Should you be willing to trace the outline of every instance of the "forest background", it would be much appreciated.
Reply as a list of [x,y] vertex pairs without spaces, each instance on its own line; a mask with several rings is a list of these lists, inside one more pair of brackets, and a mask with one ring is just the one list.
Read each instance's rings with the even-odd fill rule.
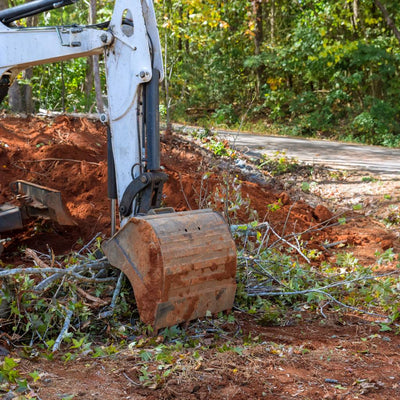
[[[164,55],[166,78],[162,86],[162,102],[160,109],[163,117],[170,121],[197,123],[205,127],[220,126],[266,133],[328,138],[389,146],[400,146],[400,83],[399,79],[400,65],[400,15],[397,2],[392,0],[229,0],[154,0]],[[97,59],[88,58],[36,67],[21,74],[9,97],[9,102],[2,106],[21,112],[32,112],[42,109],[72,112],[92,112],[102,109],[105,93],[96,99],[95,84]],[[110,20],[114,2],[105,0],[80,0],[76,4],[18,22],[23,25],[63,25],[75,23],[84,24]],[[100,56],[100,79],[105,92],[105,78],[104,67]],[[16,5],[16,1],[0,0],[0,9]]]

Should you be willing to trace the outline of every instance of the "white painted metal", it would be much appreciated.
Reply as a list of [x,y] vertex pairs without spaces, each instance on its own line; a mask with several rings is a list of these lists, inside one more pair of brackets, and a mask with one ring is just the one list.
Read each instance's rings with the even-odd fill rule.
[[[121,200],[123,193],[133,178],[140,174],[143,161],[141,157],[141,147],[138,117],[140,113],[140,96],[141,85],[152,78],[152,63],[149,45],[153,48],[153,67],[162,69],[162,60],[154,9],[151,1],[143,0],[121,0],[116,2],[110,25],[111,31],[114,37],[114,43],[112,49],[106,52],[106,64],[109,113],[109,120],[116,173],[118,200]],[[133,19],[133,30],[122,29],[121,22],[124,15],[131,15]],[[122,227],[130,217],[121,220]]]
[[148,34],[150,38],[152,47],[153,59],[153,67],[159,71],[160,75],[160,83],[164,77],[164,73],[162,55],[161,47],[155,12],[153,5],[153,0],[143,0],[142,2],[143,12]]
[[81,28],[61,27],[35,28],[8,28],[0,22],[0,75],[6,71],[16,72],[35,65],[37,65],[102,53],[105,45],[110,44],[113,38],[111,33],[91,28],[79,27]]
[[[108,108],[107,115],[102,117],[110,123],[115,164],[118,198],[119,203],[127,186],[141,172],[141,138],[139,126],[140,118],[140,96],[142,84],[149,81],[152,76],[152,68],[159,69],[161,80],[164,75],[160,42],[154,8],[152,0],[116,0],[110,25],[107,31],[90,27],[10,28],[0,23],[0,77],[7,72],[12,78],[20,71],[31,66],[101,53],[104,49],[107,78]],[[123,18],[133,19],[133,28],[126,24],[122,24]]]

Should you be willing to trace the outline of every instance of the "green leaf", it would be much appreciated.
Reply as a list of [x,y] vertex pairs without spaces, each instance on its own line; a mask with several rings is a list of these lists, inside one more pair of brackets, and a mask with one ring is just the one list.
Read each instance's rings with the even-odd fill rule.
[[18,380],[16,381],[17,385],[17,387],[16,391],[20,393],[21,393],[25,392],[28,388],[28,383],[26,379],[21,379],[23,380]]
[[36,371],[29,373],[29,375],[33,380],[33,382],[35,382],[39,380],[40,379],[40,375],[38,371],[34,370]]
[[301,187],[301,188],[303,192],[307,192],[307,194],[310,190],[310,183],[306,182],[302,182]]
[[151,360],[153,355],[152,354],[151,352],[143,350],[141,350],[141,352],[139,354],[141,358],[143,361],[147,361]]
[[382,323],[381,322],[380,327],[381,325],[380,332],[392,331],[392,328],[388,325],[384,323]]

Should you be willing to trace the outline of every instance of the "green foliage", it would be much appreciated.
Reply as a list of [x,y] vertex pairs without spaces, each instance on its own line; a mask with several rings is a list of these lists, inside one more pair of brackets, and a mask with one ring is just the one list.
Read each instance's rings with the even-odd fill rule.
[[266,154],[263,154],[259,162],[258,167],[269,172],[273,175],[276,176],[295,171],[299,166],[298,161],[295,159],[287,156],[285,152],[276,151],[272,157]]
[[236,154],[235,151],[230,148],[227,143],[217,139],[211,138],[204,143],[204,146],[208,149],[215,155],[220,157],[224,157],[234,158]]
[[400,210],[398,206],[396,205],[392,205],[390,206],[389,206],[387,214],[385,218],[384,219],[385,224],[390,227],[391,226],[395,226],[400,224]]
[[[400,129],[400,105],[398,101],[400,64],[400,45],[388,27],[380,11],[372,1],[360,1],[357,14],[350,3],[335,0],[292,2],[288,1],[260,2],[262,29],[250,1],[236,0],[227,2],[190,0],[155,0],[155,4],[168,79],[168,99],[163,85],[161,112],[165,116],[168,109],[175,120],[199,120],[222,125],[238,126],[246,115],[253,123],[262,120],[264,126],[279,124],[278,131],[287,134],[332,137],[365,143],[398,146]],[[94,102],[94,94],[85,90],[85,79],[89,63],[84,59],[36,67],[32,81],[20,81],[33,87],[36,108],[63,109],[81,111],[92,109]],[[39,24],[58,25],[73,23],[85,24],[88,19],[87,3],[79,2],[73,5],[41,14]],[[105,21],[111,17],[113,2],[101,2],[97,4],[99,21]],[[388,10],[395,24],[399,22],[398,9],[388,4]],[[104,67],[101,63],[101,76],[104,84]]]
[[[347,251],[337,254],[336,262],[330,264],[320,261],[316,264],[311,261],[320,259],[318,251],[307,249],[306,244],[292,234],[280,239],[276,243],[270,236],[270,228],[268,224],[255,222],[248,225],[239,226],[236,230],[235,240],[239,245],[238,290],[236,299],[238,307],[258,316],[260,323],[264,325],[280,325],[298,316],[292,316],[298,309],[320,309],[321,304],[336,309],[351,308],[356,311],[373,313],[377,315],[384,313],[390,321],[396,321],[400,316],[398,308],[400,279],[397,274],[377,274],[374,265],[368,267],[362,266],[354,255]],[[385,265],[395,260],[393,249],[389,249],[382,253],[376,253],[376,265]]]
[[[15,337],[15,343],[30,344],[23,350],[29,355],[34,345],[40,346],[40,354],[49,359],[53,357],[53,347],[68,316],[69,326],[62,339],[67,346],[69,354],[65,355],[65,360],[73,359],[80,355],[92,354],[94,350],[89,337],[92,338],[104,329],[104,320],[97,318],[100,312],[99,307],[103,308],[105,304],[101,303],[94,307],[85,297],[87,290],[92,292],[92,301],[96,302],[96,297],[108,296],[110,291],[109,281],[92,283],[95,271],[85,271],[78,279],[74,276],[66,276],[47,279],[44,273],[40,282],[32,276],[22,273],[3,278],[1,294],[1,303],[5,303],[3,309],[9,310],[4,331]],[[83,254],[57,257],[50,261],[67,270],[75,266],[85,258],[87,263],[93,262],[94,253],[98,251],[99,237],[91,245],[86,247],[86,256]],[[116,337],[120,338],[124,336],[124,327],[119,320],[108,319],[109,337]],[[124,286],[116,310],[122,320],[125,309],[129,308],[124,297],[126,290]],[[104,354],[113,354],[113,349],[109,347],[102,350]],[[40,286],[44,281],[48,282],[45,290]],[[85,284],[80,283],[79,279],[85,279]],[[11,265],[4,268],[14,269]],[[103,339],[107,338],[102,334]]]
[[16,367],[18,366],[18,362],[12,358],[6,356],[4,359],[0,368],[0,381],[3,382],[3,381],[8,382],[15,383],[16,381],[20,376],[20,372]]

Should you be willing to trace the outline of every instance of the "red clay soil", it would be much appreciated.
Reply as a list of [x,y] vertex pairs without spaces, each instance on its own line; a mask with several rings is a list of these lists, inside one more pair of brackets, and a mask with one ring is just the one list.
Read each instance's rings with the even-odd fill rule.
[[[30,221],[23,231],[15,231],[6,236],[11,240],[6,243],[2,262],[14,262],[21,246],[45,252],[51,249],[58,255],[78,248],[99,233],[110,235],[110,207],[107,194],[106,135],[105,127],[98,122],[64,116],[54,118],[22,118],[3,116],[0,121],[0,204],[7,202],[16,203],[8,185],[14,180],[21,179],[61,191],[66,206],[76,222],[76,227],[62,227],[48,221]],[[268,183],[253,183],[230,163],[224,162],[223,166],[205,150],[175,135],[171,135],[162,139],[162,164],[169,178],[164,190],[163,205],[174,207],[177,211],[209,207],[224,210],[226,197],[234,203],[242,202],[241,208],[229,214],[233,223],[245,223],[252,219],[255,211],[260,221],[267,220],[279,234],[284,234],[304,232],[329,220],[331,226],[333,214],[321,204],[314,208],[302,201],[293,202],[287,193]],[[370,219],[357,217],[351,222],[304,234],[302,239],[308,242],[306,247],[321,250],[320,260],[330,257],[330,252],[320,245],[326,241],[350,245],[369,262],[374,252],[399,247],[395,236]]]
[[[213,329],[199,328],[193,332],[193,323],[187,327],[188,335],[195,334],[200,338],[200,347],[184,349],[174,355],[176,369],[167,377],[154,384],[151,378],[164,371],[156,362],[148,367],[150,379],[139,382],[143,360],[140,354],[143,348],[153,352],[155,347],[125,349],[115,356],[95,359],[88,356],[66,363],[57,357],[51,362],[41,358],[23,359],[19,366],[21,373],[29,379],[33,397],[48,400],[67,398],[82,399],[308,399],[400,399],[400,338],[391,332],[380,332],[379,327],[359,318],[329,314],[327,319],[314,320],[308,313],[298,320],[304,310],[298,310],[294,321],[287,317],[287,327],[263,327],[247,314],[235,311],[235,323],[225,323],[225,338],[216,338]],[[3,263],[18,264],[21,259],[20,247],[25,246],[47,253],[51,248],[57,255],[81,248],[99,232],[107,236],[110,232],[109,202],[106,191],[107,172],[106,163],[106,134],[104,126],[94,121],[65,117],[24,119],[3,115],[0,119],[0,202],[16,202],[8,186],[14,179],[23,179],[61,191],[66,205],[78,226],[65,228],[48,221],[30,221],[26,228],[3,236],[9,238],[1,259]],[[241,196],[242,207],[229,215],[233,223],[248,222],[254,209],[260,221],[267,220],[280,234],[306,231],[313,226],[320,228],[335,221],[331,212],[322,205],[312,207],[303,201],[293,201],[288,194],[279,188],[279,184],[255,183],[228,162],[216,160],[205,150],[175,135],[162,138],[162,164],[170,178],[165,188],[163,204],[180,210],[210,206],[224,210],[225,189],[229,187],[229,198],[234,202]],[[398,238],[372,219],[354,214],[345,225],[337,224],[323,229],[305,233],[302,238],[310,248],[321,250],[320,261],[334,256],[321,245],[326,242],[349,245],[368,263],[376,250],[399,249]],[[41,375],[35,384],[27,374],[35,370]],[[229,340],[231,348],[220,348]]]

